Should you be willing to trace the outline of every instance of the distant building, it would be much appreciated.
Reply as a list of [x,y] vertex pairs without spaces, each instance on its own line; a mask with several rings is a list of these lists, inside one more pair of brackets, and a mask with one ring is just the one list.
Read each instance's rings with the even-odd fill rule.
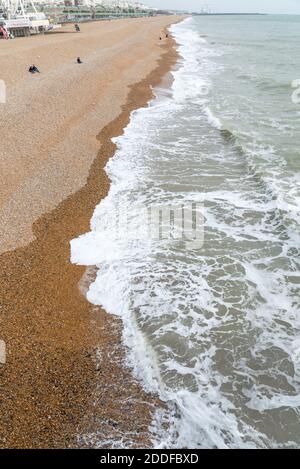
[[34,4],[47,5],[51,5],[55,6],[62,5],[70,6],[74,5],[81,6],[90,6],[88,7],[102,6],[109,9],[112,8],[130,9],[131,8],[136,9],[149,10],[150,7],[139,2],[130,2],[123,0],[32,0]]
[[[111,17],[147,16],[153,14],[153,10],[149,7],[139,2],[120,0],[0,0],[0,17],[6,20],[20,16],[24,18],[35,15],[42,14],[54,23],[61,22],[72,19],[80,20],[85,19],[103,19]],[[42,18],[35,18],[40,21]]]

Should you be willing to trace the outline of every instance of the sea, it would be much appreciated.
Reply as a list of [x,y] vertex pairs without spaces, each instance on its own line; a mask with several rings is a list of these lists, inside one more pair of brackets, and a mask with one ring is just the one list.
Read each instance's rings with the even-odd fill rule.
[[97,268],[97,276],[86,295],[89,301],[122,318],[124,326],[123,339],[128,349],[126,360],[145,389],[157,393],[167,407],[155,413],[152,425],[153,447],[161,448],[300,448],[300,442],[300,80],[300,16],[248,16],[203,16],[187,18],[169,29],[177,42],[180,56],[169,83],[154,89],[155,97],[147,107],[134,111],[123,135],[114,140],[118,149],[105,168],[111,180],[110,194],[96,207],[91,223],[91,231],[71,242],[72,262]]

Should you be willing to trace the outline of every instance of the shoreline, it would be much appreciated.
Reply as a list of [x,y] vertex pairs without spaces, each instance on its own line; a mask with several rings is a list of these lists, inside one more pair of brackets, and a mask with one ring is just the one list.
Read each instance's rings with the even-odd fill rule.
[[[156,396],[147,395],[133,377],[130,369],[124,367],[125,350],[121,342],[122,328],[121,320],[88,303],[82,293],[82,285],[89,281],[85,268],[70,264],[69,241],[89,230],[89,223],[95,207],[106,195],[109,189],[109,180],[104,170],[107,161],[114,153],[116,148],[111,139],[122,134],[129,121],[131,111],[146,106],[153,96],[151,88],[157,86],[176,63],[178,57],[175,40],[171,37],[165,45],[156,67],[145,79],[129,87],[126,103],[122,105],[120,115],[103,128],[96,138],[100,147],[97,157],[93,162],[85,185],[58,205],[53,211],[44,214],[33,225],[35,240],[25,246],[1,255],[2,272],[0,280],[2,294],[2,310],[6,313],[1,322],[1,338],[7,342],[7,364],[0,369],[1,381],[1,418],[0,447],[39,448],[95,447],[102,441],[102,447],[110,447],[110,440],[121,441],[129,447],[151,447],[151,437],[149,429],[154,409],[162,405]],[[78,435],[88,435],[78,443]],[[170,25],[182,20],[175,17]]]

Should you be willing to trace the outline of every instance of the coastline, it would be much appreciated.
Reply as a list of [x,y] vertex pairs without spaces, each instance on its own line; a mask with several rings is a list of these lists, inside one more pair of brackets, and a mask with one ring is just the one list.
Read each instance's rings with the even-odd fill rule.
[[[122,325],[120,320],[89,304],[80,291],[79,285],[86,285],[89,281],[85,268],[70,264],[69,241],[87,231],[94,208],[109,191],[109,180],[104,170],[107,161],[116,151],[111,139],[122,134],[123,130],[127,125],[132,111],[146,105],[153,96],[152,87],[157,86],[175,64],[178,58],[174,40],[170,37],[165,44],[155,69],[144,79],[130,87],[126,103],[122,105],[120,114],[100,131],[97,138],[99,150],[98,155],[93,162],[85,185],[60,203],[57,208],[41,216],[33,225],[35,239],[29,244],[1,255],[2,272],[0,281],[2,298],[1,337],[7,344],[7,364],[1,368],[1,420],[0,447],[48,447],[55,448],[95,446],[100,443],[105,447],[110,447],[111,441],[121,441],[129,447],[151,447],[151,437],[149,429],[154,409],[161,405],[156,396],[147,395],[123,363],[125,351],[121,343]],[[78,443],[77,435],[89,435]],[[182,18],[172,18],[170,25]]]

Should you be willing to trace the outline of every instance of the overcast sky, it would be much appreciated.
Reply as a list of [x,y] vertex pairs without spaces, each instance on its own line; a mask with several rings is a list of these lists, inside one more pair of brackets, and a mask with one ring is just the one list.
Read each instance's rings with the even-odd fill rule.
[[281,13],[300,14],[300,0],[220,0],[154,0],[143,0],[149,5],[157,8],[184,9],[194,11],[201,11],[201,8],[208,4],[213,12],[250,12],[273,13]]

